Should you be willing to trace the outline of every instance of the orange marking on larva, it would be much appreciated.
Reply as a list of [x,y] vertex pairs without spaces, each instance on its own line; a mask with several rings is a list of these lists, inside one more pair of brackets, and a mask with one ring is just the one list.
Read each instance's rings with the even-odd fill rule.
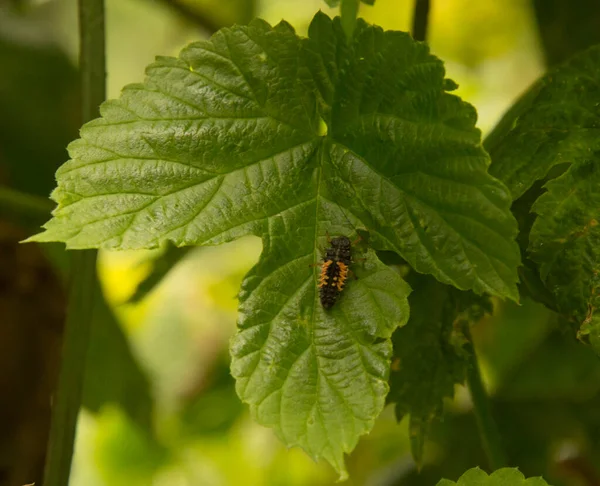
[[336,263],[339,269],[339,277],[337,281],[337,289],[341,292],[345,283],[347,276],[348,270],[348,266],[346,265],[342,262],[338,261]]
[[327,271],[328,267],[332,264],[332,260],[328,260],[322,263],[321,272],[319,279],[318,287],[322,287],[327,284],[326,283],[329,278],[328,274],[327,276]]

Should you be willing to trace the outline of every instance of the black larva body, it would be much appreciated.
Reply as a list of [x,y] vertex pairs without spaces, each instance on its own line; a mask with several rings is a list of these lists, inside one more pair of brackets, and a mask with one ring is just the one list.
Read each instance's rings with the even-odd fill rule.
[[320,297],[320,301],[324,309],[330,309],[337,301],[343,289],[348,276],[349,267],[352,262],[351,247],[351,242],[346,236],[333,238],[330,242],[330,246],[326,251],[325,256],[321,265],[321,271],[319,281]]

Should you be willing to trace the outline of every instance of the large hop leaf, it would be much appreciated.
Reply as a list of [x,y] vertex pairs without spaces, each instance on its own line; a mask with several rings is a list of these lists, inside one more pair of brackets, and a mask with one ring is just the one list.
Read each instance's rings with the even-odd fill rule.
[[473,108],[445,91],[454,84],[444,79],[443,64],[406,33],[387,32],[359,21],[353,42],[347,43],[339,22],[317,13],[306,40],[298,37],[286,22],[273,27],[261,21],[217,32],[210,41],[191,44],[176,58],[160,58],[148,68],[146,82],[126,87],[120,99],[103,104],[101,118],[82,127],[81,138],[70,146],[71,159],[57,172],[58,186],[52,196],[59,204],[44,233],[32,238],[37,241],[65,241],[69,248],[151,248],[170,240],[177,246],[221,243],[250,233],[261,237],[264,249],[259,262],[243,282],[239,331],[232,344],[233,366],[239,393],[260,422],[272,426],[287,444],[299,444],[315,458],[324,457],[343,473],[343,453],[351,451],[360,435],[368,431],[384,404],[391,351],[390,333],[408,319],[407,297],[409,289],[399,276],[380,263],[371,250],[363,252],[367,261],[352,266],[360,279],[349,282],[337,306],[326,314],[318,304],[315,267],[327,245],[326,234],[353,236],[357,227],[367,228],[374,247],[397,251],[417,270],[456,287],[516,298],[516,267],[520,259],[513,239],[516,229],[506,188],[487,173],[488,157],[481,147]]

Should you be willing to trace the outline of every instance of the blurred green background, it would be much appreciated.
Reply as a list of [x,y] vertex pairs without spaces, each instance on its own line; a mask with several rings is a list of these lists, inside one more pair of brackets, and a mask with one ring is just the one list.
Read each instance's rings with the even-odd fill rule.
[[[331,485],[337,478],[328,464],[315,464],[301,450],[287,450],[269,430],[254,424],[237,398],[229,371],[228,342],[235,329],[237,291],[244,275],[257,260],[262,246],[257,238],[247,238],[220,247],[140,252],[100,253],[99,270],[106,302],[98,296],[72,477],[71,486],[222,486]],[[57,246],[17,245],[18,241],[35,231],[54,183],[53,172],[67,157],[65,146],[78,135],[77,16],[75,0],[0,1],[0,451],[0,485],[14,486],[39,480],[48,428],[49,396],[56,379],[64,306],[65,253]],[[552,485],[600,485],[600,365],[592,352],[575,342],[554,315],[540,305],[524,299],[521,306],[496,302],[495,315],[474,329],[486,381],[494,396],[494,407],[512,465],[518,465],[527,476],[543,474]],[[433,0],[428,33],[432,51],[446,62],[448,75],[460,84],[458,94],[478,108],[481,129],[486,134],[520,93],[545,70],[546,63],[554,64],[584,45],[600,41],[597,31],[581,27],[600,20],[598,1]],[[319,0],[107,0],[108,97],[117,97],[123,85],[143,80],[144,67],[157,55],[175,55],[186,43],[208,36],[213,29],[259,16],[274,24],[284,18],[303,35],[317,9],[336,14]],[[406,422],[396,423],[391,406],[385,410],[374,428],[349,458],[350,486],[433,485],[442,477],[455,479],[471,466],[485,465],[466,390],[460,386],[444,420],[434,427],[420,474],[410,456]],[[385,29],[410,30],[413,0],[378,0],[373,8],[362,4],[360,15]],[[35,197],[31,211],[14,211],[5,188],[13,188]]]

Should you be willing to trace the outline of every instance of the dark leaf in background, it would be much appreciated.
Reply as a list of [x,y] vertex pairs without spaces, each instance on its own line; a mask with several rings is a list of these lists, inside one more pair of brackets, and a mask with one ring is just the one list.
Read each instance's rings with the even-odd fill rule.
[[[538,181],[546,178],[559,169],[558,176],[543,186],[545,192],[528,207],[520,204],[516,207],[521,213],[516,218],[523,222],[521,229],[530,230],[528,250],[531,261],[526,261],[525,272],[532,272],[531,260],[536,264],[540,279],[524,274],[528,282],[542,281],[548,292],[530,289],[529,293],[534,297],[541,295],[541,301],[549,302],[548,291],[555,301],[548,304],[581,326],[580,335],[589,340],[596,350],[600,352],[600,322],[594,314],[600,301],[598,291],[600,260],[598,220],[600,221],[598,186],[600,176],[600,46],[596,46],[576,56],[541,79],[520,102],[520,106],[502,121],[490,147],[493,161],[490,171],[508,184],[515,198],[520,198]],[[509,117],[513,117],[509,131],[502,133]],[[533,222],[527,214],[531,209],[537,216]]]
[[411,314],[409,321],[405,326],[395,331],[392,338],[394,350],[388,401],[396,404],[396,413],[399,421],[406,414],[410,414],[409,432],[411,439],[413,455],[417,464],[421,463],[425,438],[431,423],[442,416],[444,398],[453,398],[455,385],[464,382],[467,362],[467,351],[462,347],[465,343],[462,326],[480,319],[485,312],[491,312],[491,303],[487,298],[464,292],[440,283],[433,278],[422,275],[413,275],[408,280],[413,289],[409,299]]
[[132,420],[149,432],[151,431],[153,403],[148,380],[132,353],[130,346],[124,333],[112,310],[108,306],[100,290],[98,288],[94,304],[93,322],[91,326],[90,347],[88,351],[83,400],[83,405],[96,413],[105,405],[110,403],[122,407]]
[[[600,91],[597,87],[600,76],[600,45],[578,55],[540,79],[522,100],[520,106],[507,114],[510,124],[504,133],[489,135],[494,138],[494,144],[487,144],[493,161],[489,171],[507,184],[516,200],[538,180],[544,179],[553,167],[563,163],[574,164],[596,159],[596,153],[600,148]],[[501,120],[500,125],[505,126]]]
[[75,68],[58,48],[50,45],[19,43],[18,39],[4,38],[0,30],[0,64],[2,71],[0,78],[0,183],[30,194],[47,197],[55,184],[55,171],[68,157],[66,146],[77,135],[78,119],[78,79]]
[[207,384],[200,390],[196,390],[194,396],[188,399],[180,415],[182,436],[192,438],[200,436],[226,434],[229,429],[244,411],[244,407],[237,397],[235,389],[235,382],[230,373],[229,358],[222,357],[216,361],[211,377],[211,382]]
[[541,278],[554,295],[559,312],[572,317],[576,323],[581,324],[580,337],[587,337],[596,351],[600,354],[600,316],[595,314],[600,304],[600,151],[586,160],[572,167],[564,174],[544,185],[548,191],[537,200],[532,209],[538,216],[532,228],[530,238],[530,256],[539,266]]

